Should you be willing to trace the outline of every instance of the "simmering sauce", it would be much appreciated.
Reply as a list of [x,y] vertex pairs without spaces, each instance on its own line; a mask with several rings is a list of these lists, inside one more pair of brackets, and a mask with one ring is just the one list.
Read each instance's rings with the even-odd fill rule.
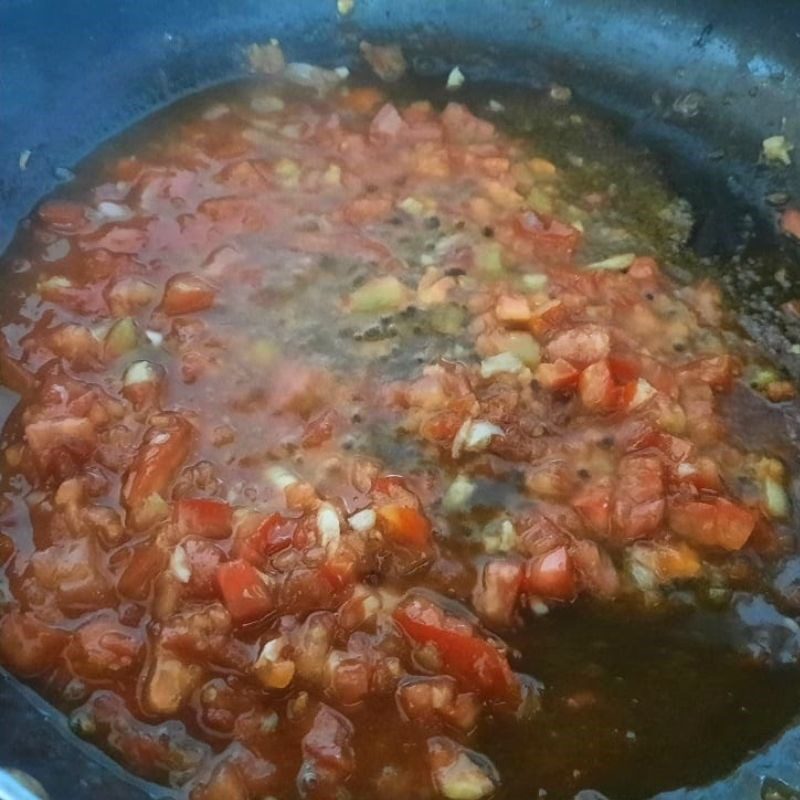
[[[429,103],[409,90],[346,83],[328,72],[315,89],[280,81],[229,87],[194,99],[99,154],[64,194],[42,202],[7,255],[0,363],[10,411],[4,428],[0,518],[0,662],[69,713],[72,726],[137,774],[179,788],[194,800],[267,798],[562,798],[590,788],[629,798],[719,777],[788,722],[800,700],[794,657],[764,644],[760,623],[779,625],[768,575],[793,549],[787,466],[777,453],[745,446],[734,434],[736,392],[754,392],[765,406],[790,400],[795,391],[734,328],[713,281],[677,282],[671,274],[688,221],[646,166],[627,163],[602,126],[544,100],[515,111],[515,100]],[[589,155],[608,146],[609,167]]]

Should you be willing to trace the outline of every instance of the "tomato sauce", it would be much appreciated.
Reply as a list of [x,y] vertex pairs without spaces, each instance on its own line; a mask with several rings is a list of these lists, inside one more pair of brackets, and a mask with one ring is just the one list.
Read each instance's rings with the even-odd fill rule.
[[[613,617],[641,632],[675,610],[765,589],[767,567],[792,551],[787,469],[778,457],[737,444],[721,399],[749,380],[774,401],[788,399],[794,389],[764,368],[756,349],[732,328],[718,287],[710,281],[677,284],[648,249],[614,250],[614,191],[577,193],[568,174],[583,165],[577,156],[557,166],[527,140],[458,101],[434,105],[330,80],[323,93],[262,83],[197,102],[131,149],[111,152],[67,194],[42,203],[7,259],[13,272],[0,340],[0,379],[19,399],[4,428],[0,552],[0,662],[70,712],[73,727],[140,775],[178,787],[194,800],[269,797],[479,798],[521,795],[521,782],[561,798],[589,785],[617,787],[638,734],[619,730],[641,674],[632,670],[628,694],[577,666],[594,658],[624,672],[613,658],[588,652]],[[746,692],[745,658],[688,648],[697,664],[715,663],[732,694]],[[711,775],[666,767],[667,777],[630,784],[648,792]],[[598,743],[578,768],[582,736],[568,733],[580,715]],[[786,695],[784,675],[769,674],[770,699]],[[511,743],[541,743],[533,757]],[[541,732],[554,736],[547,755]]]

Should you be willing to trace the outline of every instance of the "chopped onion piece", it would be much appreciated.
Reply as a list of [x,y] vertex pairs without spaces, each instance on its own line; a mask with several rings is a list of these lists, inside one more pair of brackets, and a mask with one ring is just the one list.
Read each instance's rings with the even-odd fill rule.
[[448,512],[455,512],[463,510],[468,503],[476,488],[475,484],[466,476],[460,473],[448,488],[443,498],[443,507]]
[[125,387],[140,383],[153,382],[157,381],[158,376],[154,366],[151,362],[144,360],[132,362],[126,370],[123,377],[123,384]]
[[267,479],[277,488],[283,490],[299,482],[299,478],[283,466],[277,465],[269,468],[266,472]]
[[781,135],[777,135],[763,139],[762,146],[762,150],[765,160],[769,162],[779,162],[787,166],[791,164],[791,158],[790,153],[793,149],[793,145],[787,141],[786,137]]
[[374,528],[377,520],[376,512],[373,509],[370,508],[359,511],[348,518],[348,523],[351,528],[358,532],[364,532]]
[[118,221],[128,219],[132,214],[131,210],[127,207],[119,204],[108,201],[105,201],[98,204],[97,211],[100,215],[110,220]]
[[449,73],[446,84],[446,88],[451,91],[461,88],[465,81],[465,76],[458,66],[456,66]]
[[38,282],[37,289],[40,294],[46,294],[52,292],[57,292],[63,289],[69,289],[73,287],[72,281],[67,277],[59,275],[54,275]]
[[290,63],[285,68],[284,75],[287,80],[297,84],[315,89],[322,94],[343,81],[343,76],[336,71],[322,68],[305,63]]
[[486,448],[494,435],[503,435],[503,430],[494,424],[485,421],[468,419],[460,427],[454,438],[451,449],[451,454],[454,459],[459,457],[463,450],[479,451]]
[[516,545],[517,541],[517,536],[515,528],[513,524],[510,520],[506,519],[499,522],[490,523],[482,532],[482,536],[484,548],[488,553],[503,553],[511,551]]
[[785,489],[780,483],[772,478],[768,477],[763,482],[762,490],[766,509],[770,517],[779,519],[788,517],[790,509],[789,499]]
[[505,111],[505,106],[498,101],[494,99],[490,99],[488,105],[489,110],[494,113],[500,113]]
[[687,462],[683,462],[678,465],[677,470],[678,477],[685,478],[691,476],[697,472],[697,468],[693,465]]
[[538,292],[544,290],[547,286],[549,282],[548,276],[544,274],[530,273],[522,275],[521,282],[524,289],[531,292]]
[[264,95],[255,98],[251,101],[250,106],[253,111],[259,114],[268,114],[284,110],[285,105],[284,101],[279,97],[272,95]]
[[504,432],[500,427],[489,422],[477,420],[472,423],[467,434],[465,444],[465,449],[470,450],[481,450],[486,448],[494,436],[502,436]]
[[394,310],[403,307],[408,304],[411,294],[410,290],[394,276],[386,275],[368,281],[351,293],[349,300],[350,310],[356,312],[374,312]]
[[500,373],[518,373],[522,370],[524,365],[518,356],[510,352],[504,352],[485,359],[481,362],[480,371],[482,377],[486,379]]
[[630,267],[636,257],[635,253],[624,253],[604,259],[600,261],[594,262],[588,265],[586,269],[594,270],[621,271]]
[[434,771],[434,781],[440,793],[448,800],[481,800],[493,794],[496,788],[495,781],[474,761],[465,752],[461,752],[452,763]]
[[341,535],[341,527],[338,513],[332,505],[328,503],[323,503],[319,508],[317,512],[316,519],[317,528],[320,535],[320,542],[321,546],[328,550],[334,548],[339,542]]
[[170,570],[180,583],[187,584],[191,578],[192,573],[187,554],[182,545],[177,545],[172,552],[170,559]]
[[398,208],[412,216],[419,217],[423,216],[425,213],[425,207],[421,201],[414,197],[410,196],[398,203]]
[[158,347],[162,345],[164,340],[164,335],[157,331],[150,330],[146,330],[145,335],[148,340],[153,346]]
[[454,459],[458,458],[463,450],[466,440],[468,434],[472,423],[472,419],[467,419],[460,427],[453,440],[451,448],[451,454]]
[[280,660],[281,656],[281,652],[288,642],[286,636],[280,636],[267,642],[262,648],[255,662],[257,666],[273,664]]
[[337,186],[341,185],[341,167],[337,164],[331,164],[326,170],[321,179],[329,186]]
[[218,119],[224,116],[230,112],[230,107],[223,103],[218,103],[211,106],[203,113],[202,117],[204,120],[213,121]]
[[642,405],[652,398],[657,392],[655,388],[645,379],[639,378],[637,381],[635,392],[629,404],[629,409],[634,409]]

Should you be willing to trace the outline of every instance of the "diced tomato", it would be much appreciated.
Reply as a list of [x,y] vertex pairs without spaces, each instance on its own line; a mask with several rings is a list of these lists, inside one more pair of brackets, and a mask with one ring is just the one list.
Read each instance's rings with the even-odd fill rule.
[[571,502],[572,506],[577,510],[590,530],[594,533],[603,536],[609,534],[612,510],[612,489],[610,480],[602,479],[581,489]]
[[370,125],[370,139],[379,141],[395,138],[407,128],[407,124],[400,115],[395,106],[391,103],[387,103],[380,108],[374,117]]
[[263,564],[267,557],[292,545],[298,526],[298,520],[287,518],[278,513],[273,513],[264,519],[258,526],[253,533],[242,540],[241,544],[235,545],[235,554],[249,562],[258,565]]
[[697,501],[685,501],[677,500],[670,504],[669,513],[669,524],[674,532],[703,546],[718,547],[728,550],[739,550],[746,544],[756,525],[757,513],[722,497],[718,497]]
[[527,300],[524,296],[512,294],[503,294],[498,297],[495,307],[495,314],[500,321],[510,325],[513,324],[525,323],[531,318],[531,312]]
[[206,539],[189,536],[180,543],[185,552],[189,567],[190,577],[185,589],[188,595],[195,599],[211,600],[218,598],[218,587],[216,577],[217,571],[220,565],[227,560],[226,554],[218,545],[214,544]]
[[613,525],[615,534],[625,540],[638,539],[655,533],[661,525],[664,515],[666,504],[664,493],[663,467],[661,461],[657,456],[636,455],[623,457],[618,467],[613,516]]
[[341,773],[347,773],[355,769],[355,756],[352,743],[354,733],[352,725],[346,717],[326,705],[322,705],[316,715],[311,728],[302,740],[302,750],[304,758]]
[[38,583],[54,593],[62,610],[71,613],[80,613],[101,608],[110,602],[113,595],[108,576],[103,567],[102,555],[96,542],[93,538],[82,537],[77,539],[62,541],[48,548],[36,551],[31,557],[30,564],[31,570]]
[[380,220],[390,215],[393,207],[391,196],[374,193],[370,193],[356,198],[347,205],[343,210],[344,219],[352,225],[356,226]]
[[675,481],[692,485],[700,491],[720,492],[723,485],[717,464],[708,457],[699,457],[692,462],[681,464],[675,472]]
[[15,545],[13,540],[7,535],[1,532],[0,533],[0,566],[4,565],[12,556],[15,551]]
[[484,564],[472,594],[473,605],[479,616],[489,624],[501,626],[510,626],[515,620],[515,610],[522,580],[522,564],[508,559],[491,559]]
[[600,412],[608,412],[614,410],[618,401],[618,396],[607,361],[602,359],[584,369],[580,376],[578,386],[580,398],[584,406],[590,410]]
[[617,595],[620,589],[620,579],[614,564],[606,551],[594,542],[587,540],[577,540],[570,551],[582,585],[592,594],[601,598],[612,598]]
[[610,355],[608,359],[609,368],[613,378],[617,383],[626,384],[632,382],[636,382],[641,373],[641,364],[634,358],[617,355]]
[[339,419],[339,413],[332,409],[328,409],[323,411],[314,417],[307,423],[303,433],[302,443],[304,447],[309,448],[318,447],[331,439],[335,427]]
[[40,621],[32,613],[11,611],[0,617],[0,662],[16,673],[24,677],[31,677],[53,666],[59,655],[69,641],[69,635]]
[[466,688],[477,692],[486,699],[511,702],[518,701],[520,694],[520,686],[505,657],[498,649],[479,635],[470,624],[454,618],[427,599],[413,597],[396,608],[393,617],[406,635],[415,642],[422,645],[430,644],[436,647],[442,662],[443,671],[453,676]]
[[514,232],[521,238],[530,243],[534,254],[546,257],[568,258],[575,251],[581,240],[581,233],[575,228],[552,218],[548,219],[538,215],[532,211],[527,211],[517,215],[514,219]]
[[431,527],[429,521],[418,511],[414,508],[400,505],[386,505],[376,509],[380,530],[394,542],[416,549],[427,549],[431,543]]
[[577,386],[581,373],[567,361],[563,359],[558,359],[552,363],[543,363],[538,366],[535,372],[535,378],[543,388],[553,391],[559,391],[574,390]]
[[659,449],[669,461],[676,465],[689,459],[692,454],[694,447],[691,441],[662,432],[653,432],[647,443]]
[[170,278],[167,282],[160,307],[163,312],[171,316],[191,313],[206,310],[214,304],[216,293],[213,287],[203,279],[190,273],[180,273]]
[[48,226],[64,232],[76,232],[86,223],[85,208],[78,203],[67,201],[49,201],[38,208],[38,216]]
[[128,562],[117,583],[117,589],[122,596],[138,600],[144,600],[148,595],[154,579],[166,568],[168,561],[168,555],[165,549],[155,543],[141,545],[134,549]]
[[91,421],[87,418],[66,417],[59,419],[49,419],[31,423],[25,427],[25,437],[30,448],[38,469],[43,476],[54,474],[65,477],[76,472],[79,465],[84,463],[90,456],[96,445],[96,433]]
[[575,569],[567,547],[561,546],[543,555],[529,559],[525,564],[522,586],[522,590],[529,594],[546,599],[569,601],[573,599],[576,593],[576,582]]
[[395,696],[398,707],[406,718],[429,730],[443,721],[465,732],[473,730],[480,714],[480,703],[472,693],[459,693],[456,681],[449,676],[439,675],[432,677],[412,677],[404,679],[397,688]]
[[274,610],[273,588],[268,585],[265,576],[249,563],[241,559],[219,565],[217,572],[217,581],[226,607],[235,621],[239,623],[246,623],[262,618]]
[[737,363],[731,355],[726,354],[697,360],[684,369],[684,374],[688,374],[706,384],[716,391],[730,391],[737,369]]
[[174,520],[181,535],[194,535],[217,539],[225,538],[230,535],[232,522],[233,510],[229,504],[223,501],[209,498],[184,498],[177,502],[174,509]]
[[800,211],[794,208],[787,208],[780,217],[781,228],[783,232],[800,239]]
[[[562,359],[578,367],[586,367],[607,358],[610,352],[611,342],[609,332],[603,327],[596,325],[585,325],[570,329],[556,335],[548,344],[546,350],[549,358],[553,361]],[[623,359],[618,358],[613,362],[606,362],[609,369],[614,365],[623,366]]]
[[75,672],[84,677],[91,679],[116,676],[129,671],[136,666],[141,649],[141,642],[138,636],[131,630],[110,619],[100,619],[83,625],[67,647],[64,654]]
[[419,509],[419,499],[408,489],[404,478],[398,475],[384,475],[375,479],[371,488],[373,498],[376,505],[401,505]]
[[464,104],[449,102],[441,114],[441,122],[448,139],[461,143],[470,143],[489,142],[495,136],[495,126],[490,122],[474,115]]
[[187,457],[191,448],[194,428],[181,414],[174,414],[162,415],[158,425],[148,429],[138,450],[123,487],[122,500],[137,527],[145,527],[153,521],[149,506],[155,498],[163,500],[166,490],[177,475],[179,469]]
[[337,592],[355,583],[357,576],[358,560],[356,554],[349,548],[341,545],[333,554],[329,556],[321,568],[321,573],[324,579],[329,582],[332,588]]
[[352,88],[347,94],[343,95],[341,102],[349,109],[361,114],[371,114],[380,104],[384,102],[384,94],[378,90],[371,87],[359,87],[357,88]]
[[554,330],[564,324],[569,316],[569,312],[564,303],[557,299],[552,299],[534,308],[531,313],[531,317],[529,321],[529,327],[532,333],[536,336],[542,336]]
[[0,333],[0,382],[13,391],[24,396],[33,391],[37,383],[36,378],[28,369],[8,352],[8,343],[4,336]]

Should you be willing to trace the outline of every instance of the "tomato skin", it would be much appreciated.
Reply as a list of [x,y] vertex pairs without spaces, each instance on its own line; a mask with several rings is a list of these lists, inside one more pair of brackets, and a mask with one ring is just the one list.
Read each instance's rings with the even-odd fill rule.
[[520,686],[505,657],[493,646],[464,624],[448,627],[448,615],[431,602],[417,598],[413,598],[397,607],[392,617],[408,637],[418,644],[432,644],[438,649],[444,671],[454,677],[467,689],[478,693],[488,700],[513,702],[519,700]]
[[722,497],[714,497],[706,500],[690,501],[674,501],[669,508],[669,525],[677,534],[703,545],[733,551],[741,549],[747,542],[756,525],[757,513]]
[[233,619],[239,623],[247,623],[266,616],[275,608],[271,589],[267,585],[261,573],[247,561],[239,559],[219,565],[217,572],[217,582],[225,604]]
[[523,591],[529,594],[546,599],[568,601],[574,599],[577,590],[575,570],[567,547],[561,546],[543,555],[529,559],[525,565],[522,586]]
[[420,512],[413,508],[396,504],[381,506],[376,510],[379,526],[382,532],[395,542],[416,549],[427,549],[431,543],[431,527],[429,522]]
[[179,532],[183,535],[194,535],[217,539],[226,538],[231,532],[233,510],[229,504],[215,499],[207,498],[183,498],[177,502],[174,512],[174,520],[178,527]]
[[172,316],[197,312],[208,309],[214,304],[216,293],[212,286],[202,279],[190,273],[180,273],[170,278],[167,282],[160,308],[165,314]]
[[542,387],[551,391],[561,391],[574,390],[577,386],[581,373],[567,361],[563,359],[558,359],[552,363],[543,363],[538,366],[535,373],[535,378]]

